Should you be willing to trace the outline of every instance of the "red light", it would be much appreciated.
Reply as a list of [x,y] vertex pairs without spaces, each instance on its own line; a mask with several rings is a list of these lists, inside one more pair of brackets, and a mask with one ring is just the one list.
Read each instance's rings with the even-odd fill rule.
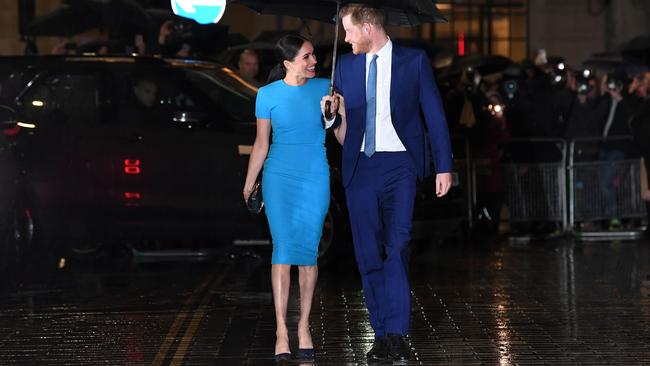
[[463,32],[459,32],[458,37],[458,54],[459,56],[463,56],[465,53],[465,45],[464,34]]
[[136,199],[136,200],[141,198],[141,194],[138,192],[124,192],[124,198],[127,199]]
[[140,174],[141,170],[140,169],[140,160],[138,159],[125,159],[124,162],[124,172],[127,174]]
[[21,127],[17,125],[16,126],[2,131],[3,134],[7,136],[16,136],[20,131]]

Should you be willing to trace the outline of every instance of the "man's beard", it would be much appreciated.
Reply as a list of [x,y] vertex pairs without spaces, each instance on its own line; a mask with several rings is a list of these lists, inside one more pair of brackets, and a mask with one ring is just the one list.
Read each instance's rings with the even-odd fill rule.
[[371,41],[368,39],[364,39],[359,41],[356,45],[356,54],[364,54],[370,52],[371,46]]

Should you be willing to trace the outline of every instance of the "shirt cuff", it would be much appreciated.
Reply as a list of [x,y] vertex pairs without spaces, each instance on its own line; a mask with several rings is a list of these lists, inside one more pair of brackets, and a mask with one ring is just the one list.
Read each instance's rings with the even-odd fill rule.
[[336,115],[335,113],[331,119],[327,119],[324,115],[323,117],[324,122],[325,120],[325,128],[328,129],[333,125],[336,120]]

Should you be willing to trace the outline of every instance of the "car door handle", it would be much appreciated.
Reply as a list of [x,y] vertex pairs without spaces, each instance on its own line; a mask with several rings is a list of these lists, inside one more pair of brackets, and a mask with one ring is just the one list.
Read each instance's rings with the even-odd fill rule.
[[252,151],[253,145],[238,145],[238,151],[239,155],[245,156],[248,155],[248,156],[251,155]]
[[131,142],[139,142],[144,140],[144,137],[140,134],[131,134],[123,136],[124,139]]

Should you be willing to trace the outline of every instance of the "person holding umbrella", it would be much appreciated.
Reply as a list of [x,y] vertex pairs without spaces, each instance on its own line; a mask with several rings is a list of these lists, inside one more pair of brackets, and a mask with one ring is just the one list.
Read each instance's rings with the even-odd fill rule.
[[391,360],[400,362],[410,360],[413,356],[406,337],[409,332],[411,297],[408,275],[409,247],[417,177],[422,179],[430,174],[430,161],[426,135],[431,146],[436,175],[436,193],[438,197],[444,196],[451,187],[452,154],[447,122],[428,58],[423,51],[402,47],[392,43],[384,28],[385,16],[382,10],[363,4],[346,4],[338,14],[346,33],[345,41],[352,46],[352,52],[339,58],[334,75],[335,94],[321,99],[321,110],[326,116],[339,110],[337,118],[326,119],[327,125],[331,124],[337,138],[343,146],[342,175],[346,193],[356,259],[360,273],[371,324],[375,334],[375,340],[367,356],[370,361]]
[[325,148],[325,132],[323,128],[319,103],[322,97],[328,93],[329,83],[327,79],[315,78],[316,60],[312,43],[299,35],[286,35],[276,43],[276,53],[279,63],[270,73],[269,84],[259,89],[256,101],[257,133],[250,158],[243,192],[244,200],[248,199],[263,166],[262,191],[273,244],[271,276],[276,322],[275,361],[280,362],[290,361],[291,357],[286,319],[290,284],[290,270],[292,265],[298,266],[300,295],[300,319],[298,323],[299,350],[297,355],[299,360],[310,361],[314,359],[314,352],[309,325],[309,316],[318,274],[317,260],[318,248],[330,199],[330,183],[329,168]]

